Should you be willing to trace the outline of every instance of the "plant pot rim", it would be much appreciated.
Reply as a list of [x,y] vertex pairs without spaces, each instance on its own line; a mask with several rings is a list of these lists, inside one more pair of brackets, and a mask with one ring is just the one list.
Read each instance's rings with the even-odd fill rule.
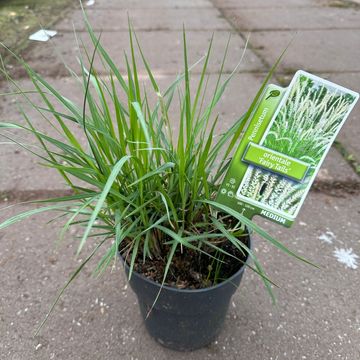
[[[215,285],[208,287],[197,289],[182,289],[166,285],[161,285],[160,283],[156,282],[137,272],[133,270],[132,276],[135,276],[150,284],[169,291],[185,293],[202,293],[210,290],[214,290],[229,283],[236,277],[241,273],[244,272],[245,268],[249,261],[250,256],[247,253],[247,257],[238,271],[237,271],[225,280]],[[118,250],[118,255],[122,262],[125,269],[129,271],[129,266],[124,259]],[[252,245],[252,241],[250,233],[248,233],[248,237],[249,241],[248,247],[251,251]],[[127,281],[129,282],[128,276],[126,276]]]

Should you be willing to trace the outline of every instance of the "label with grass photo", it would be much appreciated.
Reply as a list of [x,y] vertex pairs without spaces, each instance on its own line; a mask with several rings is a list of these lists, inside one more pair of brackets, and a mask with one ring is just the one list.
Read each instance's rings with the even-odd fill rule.
[[[335,138],[359,97],[357,93],[303,71],[298,71],[295,75],[287,89],[275,89],[273,85],[269,86],[250,120],[246,131],[237,151],[232,160],[227,174],[217,197],[217,201],[231,207],[251,219],[255,215],[260,215],[290,228],[302,205],[320,167]],[[279,92],[278,97],[270,97],[275,90]],[[259,114],[263,114],[263,119],[259,125]],[[229,186],[231,182],[233,186],[229,196]]]

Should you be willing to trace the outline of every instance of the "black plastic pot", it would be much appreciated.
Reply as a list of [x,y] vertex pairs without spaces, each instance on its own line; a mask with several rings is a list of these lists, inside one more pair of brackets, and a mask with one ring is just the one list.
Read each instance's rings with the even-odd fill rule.
[[[230,300],[239,285],[245,269],[245,264],[239,270],[228,279],[215,286],[207,288],[191,290],[183,289],[179,289],[167,286],[163,286],[159,297],[147,318],[146,317],[153,304],[161,285],[149,279],[138,273],[133,272],[129,284],[137,296],[142,316],[149,334],[158,342],[165,347],[180,351],[189,351],[204,347],[216,339],[223,325],[228,308]],[[129,269],[128,265],[124,261],[126,274],[128,275]]]

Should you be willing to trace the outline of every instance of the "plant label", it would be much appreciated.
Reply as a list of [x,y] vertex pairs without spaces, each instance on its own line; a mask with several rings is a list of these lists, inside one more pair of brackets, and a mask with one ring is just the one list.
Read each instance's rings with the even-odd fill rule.
[[216,201],[232,208],[250,219],[256,214],[288,227],[292,225],[304,201],[320,167],[337,135],[353,107],[359,98],[359,94],[323,79],[303,71],[297,71],[288,88],[282,88],[275,85],[269,85],[264,92],[257,106],[250,117],[243,137],[232,159],[227,173],[217,195]]

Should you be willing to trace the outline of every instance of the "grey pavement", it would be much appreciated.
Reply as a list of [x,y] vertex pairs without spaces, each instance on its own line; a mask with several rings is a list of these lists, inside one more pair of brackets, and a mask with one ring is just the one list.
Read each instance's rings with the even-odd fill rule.
[[[152,67],[152,71],[158,76],[167,75],[173,76],[181,70],[183,65],[182,38],[179,31],[159,30],[155,31],[137,31],[137,35],[140,41],[143,51]],[[53,39],[50,43],[44,44],[41,48],[37,47],[32,49],[26,54],[29,64],[36,70],[45,75],[53,77],[68,76],[64,63],[79,73],[78,60],[72,55],[79,52],[73,33],[63,33]],[[234,31],[224,30],[218,30],[214,39],[212,50],[212,57],[209,64],[209,73],[218,73],[222,60],[226,43],[231,34],[231,55],[225,65],[224,72],[229,73],[235,68],[244,49],[245,40]],[[120,71],[126,71],[126,65],[124,61],[124,51],[129,52],[129,40],[126,32],[104,32],[101,37],[101,44],[118,63]],[[195,63],[206,53],[208,44],[212,36],[212,32],[207,30],[187,31],[187,38],[191,46],[188,53],[190,63]],[[261,60],[254,54],[249,52],[242,63],[241,72],[259,72],[265,70]],[[80,32],[79,36],[88,52],[92,51],[93,45],[88,36]],[[98,58],[94,64],[100,74],[104,74],[104,70]],[[201,73],[201,66],[194,68],[193,73]],[[159,61],[159,50],[164,44],[168,45],[161,49],[161,61]],[[80,52],[84,48],[81,43]]]
[[[122,269],[118,266],[97,279],[91,278],[91,263],[75,281],[65,294],[40,335],[32,338],[35,328],[44,317],[58,290],[79,263],[73,256],[80,232],[71,232],[59,246],[54,246],[61,225],[57,222],[46,226],[47,221],[56,214],[38,216],[31,220],[27,220],[1,233],[0,252],[1,315],[0,330],[2,335],[0,353],[2,359],[139,359],[143,360],[192,359],[297,359],[346,359],[353,360],[358,359],[360,322],[358,303],[358,270],[349,269],[335,260],[334,253],[337,249],[352,247],[353,253],[360,254],[358,203],[345,198],[337,198],[312,191],[293,229],[285,230],[275,225],[260,221],[266,228],[285,244],[319,265],[321,269],[312,268],[287,257],[259,238],[255,238],[255,250],[270,275],[280,287],[276,292],[278,300],[277,306],[273,306],[261,282],[256,275],[247,270],[240,287],[232,299],[225,325],[217,341],[208,347],[190,354],[178,353],[164,349],[153,341],[145,331],[136,302],[136,298],[127,285]],[[4,215],[26,210],[24,205],[7,210]],[[319,240],[327,232],[332,232],[331,243]]]
[[[267,244],[264,240],[255,237],[255,249],[272,278],[281,287],[277,289],[278,305],[274,307],[256,274],[247,272],[231,303],[225,326],[218,340],[207,348],[188,354],[172,352],[155,343],[146,333],[135,299],[119,266],[97,279],[92,278],[90,265],[67,292],[40,336],[32,338],[33,331],[48,309],[58,290],[81,259],[74,258],[79,231],[71,232],[60,246],[55,245],[60,226],[59,221],[46,226],[49,215],[40,215],[0,232],[0,359],[130,359],[248,359],[261,360],[302,359],[307,360],[360,359],[359,268],[353,269],[337,261],[335,251],[342,249],[360,257],[360,193],[360,178],[336,149],[331,150],[316,180],[316,191],[311,192],[293,228],[289,230],[259,219],[259,223],[290,247],[321,266],[319,270],[294,261]],[[128,12],[162,89],[182,70],[181,25],[186,24],[190,58],[193,63],[205,53],[213,31],[215,35],[213,58],[210,67],[209,88],[214,84],[228,35],[233,34],[225,73],[230,73],[242,54],[247,35],[251,31],[250,44],[243,63],[218,107],[221,122],[218,131],[229,126],[245,111],[267,71],[290,40],[297,33],[273,81],[285,85],[299,67],[360,92],[360,6],[356,2],[337,0],[281,0],[274,2],[263,0],[96,0],[95,4],[87,9],[92,24],[96,30],[101,31],[103,43],[123,71],[123,50],[128,48],[127,17]],[[79,69],[75,57],[79,52],[72,31],[72,23],[88,47],[80,10],[76,10],[53,26],[60,33],[49,43],[33,44],[22,54],[29,63],[59,89],[81,105],[82,99],[78,86],[66,71],[63,60],[79,74]],[[11,145],[0,144],[0,208],[7,207],[14,199],[19,201],[61,193],[65,190],[62,180],[55,172],[42,167],[26,152]],[[342,146],[356,158],[360,160],[360,105],[358,105],[338,137]],[[0,120],[24,122],[13,99],[0,97]],[[53,135],[51,126],[33,111],[29,110],[34,123]],[[19,68],[14,66],[14,75],[24,88],[30,89],[31,85]],[[23,205],[0,211],[0,220],[27,208]],[[149,82],[143,70],[140,77],[146,87]],[[73,128],[78,137],[83,140],[81,129]],[[199,71],[195,69],[192,81],[199,79]],[[29,136],[23,135],[25,142],[34,143]]]

